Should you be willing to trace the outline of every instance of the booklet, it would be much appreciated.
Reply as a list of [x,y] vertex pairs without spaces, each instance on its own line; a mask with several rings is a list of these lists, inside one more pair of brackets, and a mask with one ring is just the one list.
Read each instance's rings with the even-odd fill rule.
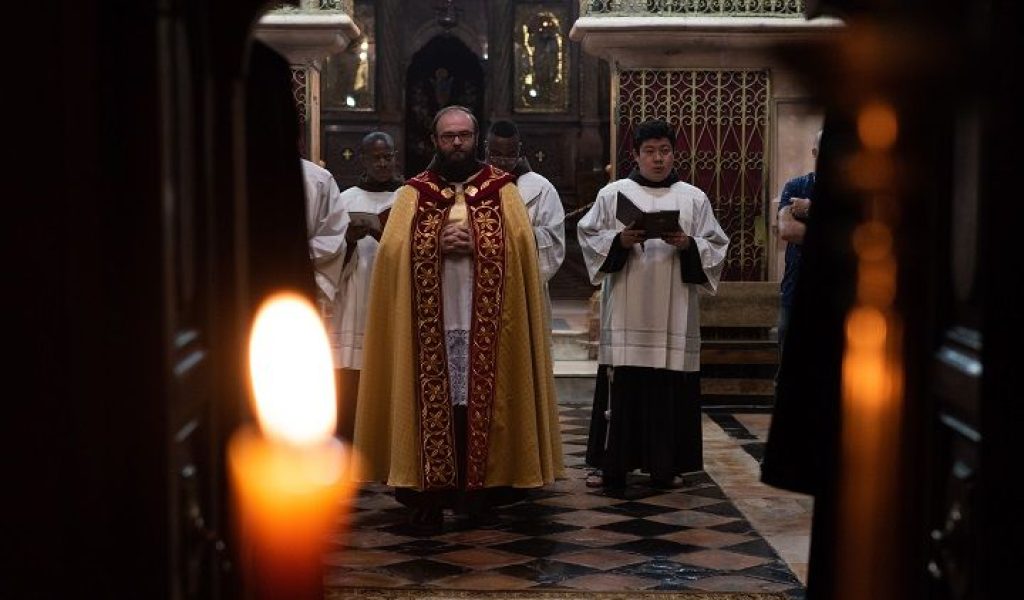
[[386,224],[387,218],[390,212],[390,208],[379,213],[361,212],[350,212],[349,214],[351,225],[364,227],[372,231],[381,232]]
[[616,219],[629,228],[644,229],[647,233],[648,238],[658,238],[667,233],[682,231],[679,221],[679,210],[666,210],[650,212],[645,212],[623,193],[619,191],[617,195]]

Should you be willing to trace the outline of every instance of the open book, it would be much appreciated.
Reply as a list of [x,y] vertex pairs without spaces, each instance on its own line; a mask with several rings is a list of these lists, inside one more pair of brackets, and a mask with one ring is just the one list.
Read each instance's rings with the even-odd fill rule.
[[678,232],[682,230],[679,224],[679,210],[668,210],[649,212],[645,212],[637,206],[634,202],[621,192],[617,193],[616,219],[628,228],[642,229],[646,230],[648,238],[657,238],[667,233]]
[[362,212],[349,212],[350,221],[352,226],[362,226],[372,231],[381,232],[386,224],[388,216],[390,212],[390,207],[380,213]]

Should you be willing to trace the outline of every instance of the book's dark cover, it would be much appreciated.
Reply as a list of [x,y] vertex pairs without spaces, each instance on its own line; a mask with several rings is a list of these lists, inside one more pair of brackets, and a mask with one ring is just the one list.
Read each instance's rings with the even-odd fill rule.
[[390,213],[390,207],[379,213],[353,211],[349,213],[352,224],[362,225],[373,231],[382,232],[386,225],[387,219]]
[[679,222],[679,210],[669,210],[650,212],[645,212],[637,206],[634,202],[621,192],[617,192],[616,219],[629,228],[646,230],[648,238],[655,238],[660,237],[666,233],[682,231]]
[[642,210],[625,195],[621,192],[617,192],[616,219],[628,228],[642,218],[644,214]]

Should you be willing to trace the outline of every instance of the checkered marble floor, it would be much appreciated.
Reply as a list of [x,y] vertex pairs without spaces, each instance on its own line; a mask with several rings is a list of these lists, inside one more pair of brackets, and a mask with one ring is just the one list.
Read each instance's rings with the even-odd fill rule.
[[384,486],[371,485],[361,490],[350,518],[351,531],[337,533],[332,551],[324,557],[328,587],[419,587],[457,589],[502,590],[566,588],[599,591],[642,590],[695,590],[729,592],[783,592],[796,599],[803,598],[803,588],[794,574],[706,472],[688,474],[677,488],[667,491],[648,488],[646,476],[632,475],[628,489],[615,493],[586,487],[584,458],[590,408],[586,406],[562,405],[560,415],[568,478],[531,494],[526,501],[501,509],[498,524],[479,529],[447,514],[444,534],[432,537],[415,537],[405,525],[406,511]]

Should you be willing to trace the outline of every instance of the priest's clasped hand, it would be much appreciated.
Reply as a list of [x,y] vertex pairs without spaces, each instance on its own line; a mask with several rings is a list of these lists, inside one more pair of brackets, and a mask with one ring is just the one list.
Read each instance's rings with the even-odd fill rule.
[[441,252],[444,254],[472,254],[474,246],[472,236],[467,226],[458,224],[450,224],[445,226],[441,233],[440,239],[441,245]]

